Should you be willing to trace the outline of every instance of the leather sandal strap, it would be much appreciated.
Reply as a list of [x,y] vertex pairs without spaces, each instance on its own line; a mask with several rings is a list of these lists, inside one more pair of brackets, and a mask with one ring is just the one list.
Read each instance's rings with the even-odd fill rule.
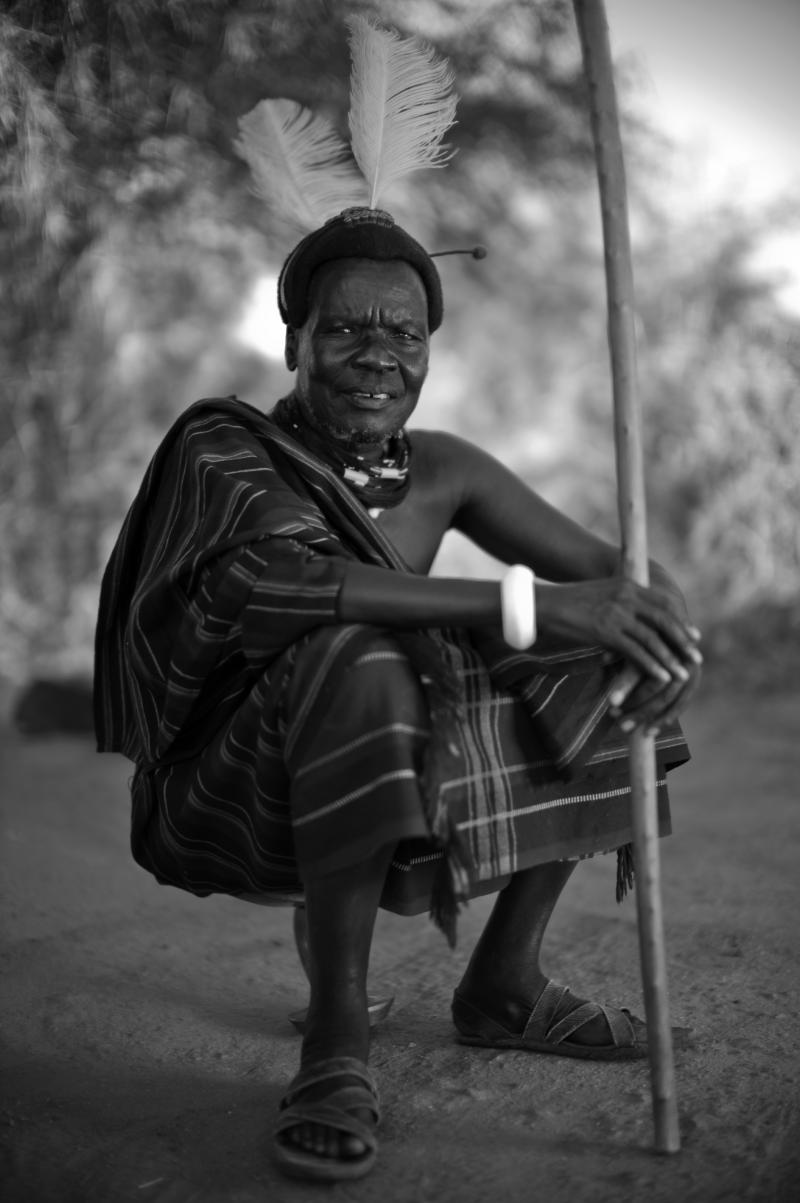
[[631,1012],[624,1008],[620,1009],[605,1007],[601,1007],[608,1024],[614,1044],[618,1047],[627,1047],[637,1044],[637,1036],[630,1017]]
[[564,1014],[563,1005],[570,993],[567,987],[562,986],[552,981],[548,981],[542,990],[531,1011],[523,1033],[523,1039],[529,1039],[542,1041],[548,1039],[548,1034],[553,1025],[557,1021],[559,1013]]
[[602,1016],[605,1020],[610,1034],[611,1041],[615,1047],[631,1047],[636,1045],[636,1036],[628,1012],[590,1001],[580,1002],[568,989],[553,982],[547,982],[532,1010],[525,1028],[523,1038],[557,1044],[567,1040],[584,1025]]
[[[369,1124],[345,1108],[336,1105],[335,1095],[328,1100],[305,1104],[300,1101],[280,1113],[274,1130],[276,1136],[305,1123],[316,1124],[343,1133],[357,1137],[369,1148],[377,1148],[377,1139],[374,1128],[379,1121],[376,1115],[374,1125]],[[368,1106],[363,1099],[358,1102],[357,1106]]]
[[344,1079],[356,1079],[356,1083],[344,1082],[318,1102],[307,1104],[310,1109],[332,1103],[335,1099],[340,1109],[367,1108],[373,1113],[376,1123],[380,1120],[380,1105],[377,1087],[374,1079],[365,1064],[356,1058],[348,1057],[336,1057],[320,1061],[301,1071],[293,1080],[280,1104],[281,1110],[287,1110],[302,1102],[302,1097],[310,1088]]
[[547,1032],[545,1038],[548,1042],[557,1043],[567,1039],[583,1026],[604,1013],[601,1005],[593,1002],[587,1001],[572,1010],[559,1021],[553,1024]]

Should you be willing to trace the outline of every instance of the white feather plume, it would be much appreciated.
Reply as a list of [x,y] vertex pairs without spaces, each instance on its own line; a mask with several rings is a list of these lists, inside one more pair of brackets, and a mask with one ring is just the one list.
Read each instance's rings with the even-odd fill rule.
[[348,206],[364,203],[365,185],[346,144],[328,120],[315,115],[295,101],[287,99],[271,99],[261,101],[238,121],[240,136],[234,143],[235,150],[249,164],[255,190],[277,213],[305,230],[316,229],[326,220]]
[[368,206],[375,209],[390,186],[399,178],[419,168],[444,166],[451,154],[440,145],[443,134],[454,122],[456,98],[452,92],[453,74],[447,62],[438,57],[432,49],[411,38],[403,38],[398,33],[376,27],[365,16],[356,16],[349,21],[352,66],[349,122],[353,154],[367,182],[369,193]]

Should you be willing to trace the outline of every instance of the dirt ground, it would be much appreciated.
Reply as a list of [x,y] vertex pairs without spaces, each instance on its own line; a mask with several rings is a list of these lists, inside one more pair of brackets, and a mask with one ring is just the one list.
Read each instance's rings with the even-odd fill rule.
[[[380,1203],[440,1203],[637,1201],[664,1203],[746,1200],[779,1203],[800,1197],[800,1126],[798,1122],[798,802],[800,699],[788,692],[745,699],[708,691],[685,721],[695,760],[673,776],[674,836],[662,845],[672,1019],[692,1030],[692,1046],[676,1056],[683,1150],[672,1157],[653,1154],[648,1064],[606,1065],[458,1046],[450,1028],[448,1001],[491,900],[473,904],[464,917],[455,954],[426,920],[380,915],[373,956],[372,989],[395,994],[394,1009],[375,1039],[372,1057],[385,1109],[378,1167],[358,1184],[321,1188],[287,1182],[270,1165],[270,1128],[281,1093],[295,1069],[299,1043],[286,1015],[305,1001],[304,981],[294,949],[289,911],[262,908],[223,898],[201,900],[155,884],[128,856],[126,762],[98,755],[80,738],[23,739],[0,731],[3,808],[2,1076],[3,1200],[7,1203],[256,1203],[304,1203],[318,1197]],[[614,865],[606,858],[583,864],[573,878],[549,930],[547,969],[574,990],[642,1012],[634,904],[613,901]]]

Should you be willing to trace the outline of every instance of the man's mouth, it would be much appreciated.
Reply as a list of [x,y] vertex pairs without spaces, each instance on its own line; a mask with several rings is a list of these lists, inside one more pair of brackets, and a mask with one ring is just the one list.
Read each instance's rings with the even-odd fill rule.
[[350,398],[357,404],[369,408],[384,404],[392,399],[392,395],[386,392],[376,392],[368,391],[354,390],[349,393]]

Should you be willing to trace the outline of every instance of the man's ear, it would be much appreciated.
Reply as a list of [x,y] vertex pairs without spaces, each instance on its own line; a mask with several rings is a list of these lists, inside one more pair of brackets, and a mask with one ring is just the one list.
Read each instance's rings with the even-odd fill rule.
[[286,366],[289,371],[294,371],[297,367],[297,332],[292,326],[287,326],[285,341],[285,347],[284,354]]

